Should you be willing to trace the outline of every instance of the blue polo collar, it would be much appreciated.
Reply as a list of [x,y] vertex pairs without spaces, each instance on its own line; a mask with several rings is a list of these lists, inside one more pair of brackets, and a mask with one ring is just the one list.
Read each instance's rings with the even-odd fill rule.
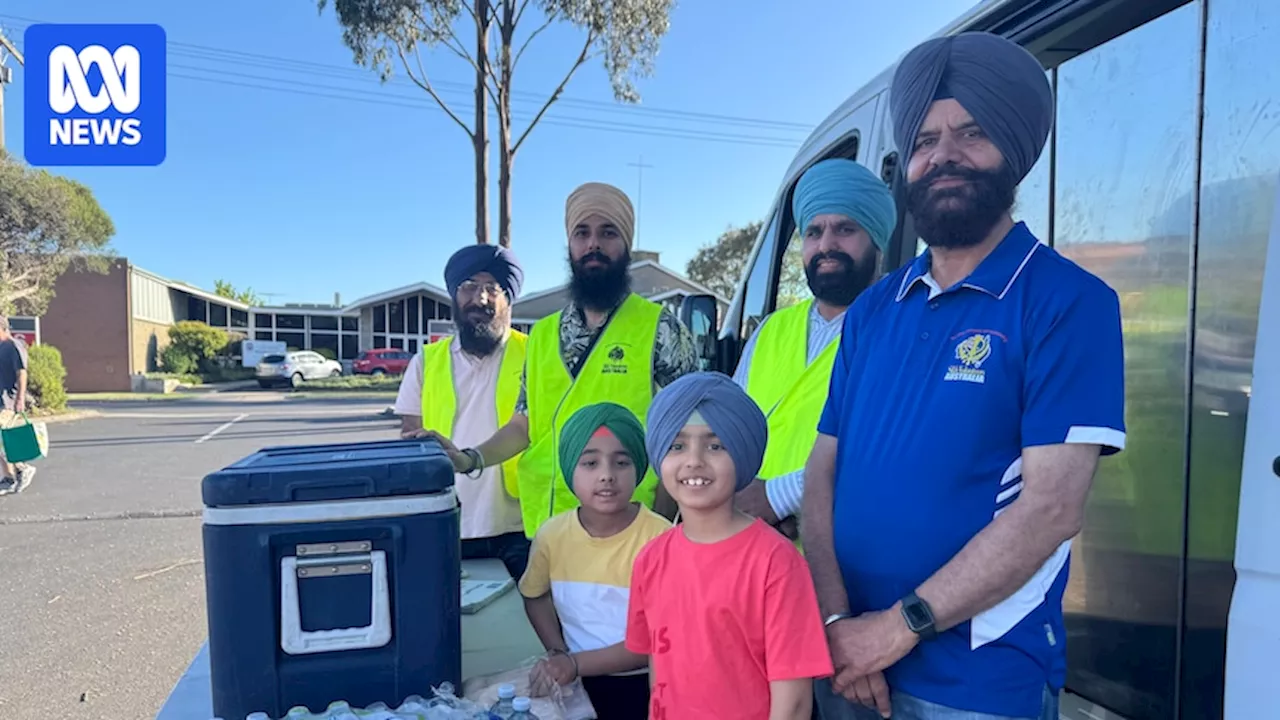
[[[1003,299],[1024,268],[1041,244],[1023,222],[1018,222],[992,251],[966,279],[956,286],[981,291],[997,299]],[[926,279],[931,267],[931,250],[926,250],[913,261],[901,284],[895,300],[900,302],[918,285],[927,285]]]

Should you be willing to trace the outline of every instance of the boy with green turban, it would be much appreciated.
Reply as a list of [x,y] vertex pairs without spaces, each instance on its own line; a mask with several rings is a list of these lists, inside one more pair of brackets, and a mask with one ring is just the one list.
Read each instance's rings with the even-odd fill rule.
[[643,426],[630,410],[612,402],[582,407],[567,420],[558,439],[558,463],[561,476],[581,505],[550,518],[534,537],[528,568],[519,583],[529,620],[549,654],[532,669],[529,685],[538,694],[581,678],[598,716],[606,720],[647,719],[649,699],[648,657],[629,652],[624,645],[632,566],[643,546],[672,527],[666,519],[632,499],[636,486],[649,467]]

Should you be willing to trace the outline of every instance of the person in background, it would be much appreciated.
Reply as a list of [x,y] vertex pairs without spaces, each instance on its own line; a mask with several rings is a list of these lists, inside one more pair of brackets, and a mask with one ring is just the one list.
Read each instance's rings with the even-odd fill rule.
[[601,403],[579,409],[563,427],[558,449],[561,477],[580,502],[580,506],[557,515],[541,526],[534,540],[530,564],[519,585],[529,619],[549,655],[532,669],[530,685],[540,695],[554,684],[565,685],[580,677],[600,720],[646,720],[649,700],[648,658],[628,651],[624,644],[633,561],[646,543],[672,527],[669,521],[632,499],[639,479],[648,468],[643,425],[630,410],[613,403]]
[[739,494],[738,508],[775,526],[800,512],[804,466],[817,435],[817,425],[824,404],[846,309],[876,278],[881,253],[885,252],[897,223],[897,207],[888,186],[870,170],[852,160],[834,158],[817,162],[800,177],[793,194],[792,211],[801,235],[803,268],[814,298],[771,313],[748,340],[733,378],[757,403],[768,418],[770,441],[758,478]]
[[853,717],[857,702],[899,720],[1057,720],[1066,664],[1062,602],[1072,539],[1082,528],[1085,503],[1101,454],[1118,453],[1124,447],[1124,364],[1118,295],[1106,284],[1040,241],[1011,215],[1016,187],[1033,167],[1047,142],[1054,115],[1054,99],[1042,65],[1023,48],[995,34],[967,33],[927,41],[907,54],[896,69],[890,93],[891,120],[906,172],[908,209],[927,251],[862,295],[848,311],[819,431],[805,474],[803,539],[826,621],[839,694],[820,708],[825,720]]
[[767,421],[756,403],[725,374],[700,371],[680,378],[658,394],[649,411],[645,446],[665,486],[680,508],[681,523],[644,547],[634,564],[626,648],[651,658],[652,683],[650,717],[671,720],[721,718],[740,720],[810,720],[813,701],[812,680],[833,673],[810,574],[799,551],[766,523],[734,509],[735,494],[755,478],[767,448]]
[[[488,245],[469,245],[454,253],[445,266],[444,279],[453,304],[455,335],[424,346],[412,359],[401,382],[394,410],[402,418],[402,438],[427,437],[428,430],[441,430],[467,443],[478,442],[491,435],[514,415],[525,358],[527,336],[511,328],[511,307],[523,284],[523,269],[510,249]],[[523,532],[518,503],[517,457],[508,462],[474,469],[456,478],[455,486],[460,505],[461,558],[465,559],[498,558],[515,580],[521,577],[528,561],[529,543]]]
[[[656,391],[694,369],[696,360],[691,333],[671,312],[631,291],[629,270],[635,221],[631,202],[623,192],[608,184],[587,183],[574,190],[567,199],[565,217],[571,273],[571,301],[565,309],[538,321],[531,329],[516,415],[493,436],[475,445],[435,434],[461,472],[472,472],[519,457],[519,491],[526,535],[532,537],[548,518],[578,505],[576,496],[556,480],[557,439],[565,422],[581,407],[607,400],[623,405],[642,419]],[[641,478],[635,499],[672,519],[675,507],[664,495],[652,470]]]
[[[18,415],[27,409],[28,364],[26,347],[22,340],[12,334],[8,318],[0,314],[0,427],[8,427],[18,420]],[[0,465],[3,469],[3,476],[0,480],[0,494],[16,493],[26,489],[31,484],[37,469],[28,463],[10,463],[5,457],[2,443],[0,443]]]

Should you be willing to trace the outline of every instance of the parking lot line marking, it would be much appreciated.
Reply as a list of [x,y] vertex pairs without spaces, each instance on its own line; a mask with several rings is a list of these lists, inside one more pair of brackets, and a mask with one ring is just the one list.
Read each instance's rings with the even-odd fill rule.
[[195,444],[201,444],[216,436],[244,418],[248,417],[247,413],[240,415],[218,427],[195,441]]

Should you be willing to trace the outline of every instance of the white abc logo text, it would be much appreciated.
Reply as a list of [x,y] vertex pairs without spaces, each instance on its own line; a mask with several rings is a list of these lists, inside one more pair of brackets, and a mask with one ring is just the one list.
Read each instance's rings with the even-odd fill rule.
[[[135,113],[141,102],[140,66],[141,60],[137,47],[122,44],[113,54],[101,45],[87,46],[78,53],[68,45],[59,45],[49,52],[49,104],[54,113],[66,114],[78,109],[85,113],[98,114],[112,107],[120,114]],[[50,122],[50,143],[54,145],[135,145],[141,141],[141,121],[136,118],[115,118],[111,119],[89,118],[63,119],[52,118]],[[96,64],[102,78],[102,87],[95,93],[91,91],[87,79],[88,72]]]

